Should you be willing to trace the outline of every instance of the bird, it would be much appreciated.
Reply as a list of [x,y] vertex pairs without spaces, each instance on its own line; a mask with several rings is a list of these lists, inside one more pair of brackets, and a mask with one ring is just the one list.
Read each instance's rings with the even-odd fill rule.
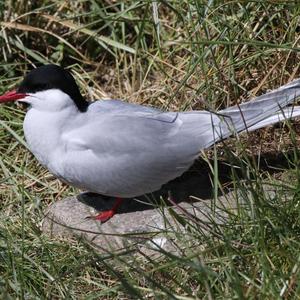
[[295,80],[272,91],[244,103],[226,108],[215,112],[203,110],[195,111],[171,112],[118,100],[101,100],[89,102],[82,96],[74,78],[68,70],[56,64],[47,64],[31,70],[15,90],[9,91],[0,96],[0,103],[16,101],[28,104],[28,108],[23,124],[24,133],[29,149],[40,163],[55,176],[70,185],[90,192],[116,198],[115,203],[111,209],[103,211],[92,217],[104,223],[115,215],[124,198],[129,198],[157,191],[164,184],[178,177],[190,168],[201,152],[218,142],[243,131],[251,131],[290,118],[300,116],[300,106],[285,107],[300,96],[300,79]]

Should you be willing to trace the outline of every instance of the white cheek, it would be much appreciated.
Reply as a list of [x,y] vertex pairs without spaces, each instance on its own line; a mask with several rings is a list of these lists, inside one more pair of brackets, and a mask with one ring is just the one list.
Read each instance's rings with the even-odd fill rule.
[[19,99],[17,102],[29,104],[31,104],[34,99],[35,98],[31,95],[28,96],[22,99]]
[[52,89],[53,90],[49,90],[37,92],[19,100],[21,102],[29,104],[32,107],[40,111],[45,111],[54,112],[62,110],[69,107],[73,105],[73,103],[69,96],[61,91],[60,90]]

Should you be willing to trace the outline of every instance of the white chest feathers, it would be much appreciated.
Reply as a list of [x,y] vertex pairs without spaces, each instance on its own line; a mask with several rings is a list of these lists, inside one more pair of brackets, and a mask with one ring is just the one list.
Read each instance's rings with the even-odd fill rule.
[[58,90],[48,90],[48,91],[36,93],[28,98],[27,101],[31,107],[26,114],[23,127],[26,140],[31,151],[41,164],[52,170],[51,166],[59,156],[64,147],[62,136],[64,132],[74,120],[79,113],[71,98],[64,93]]

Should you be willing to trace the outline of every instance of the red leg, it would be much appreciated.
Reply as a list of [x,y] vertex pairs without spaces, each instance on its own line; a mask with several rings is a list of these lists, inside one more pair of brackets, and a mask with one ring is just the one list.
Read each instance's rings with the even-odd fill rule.
[[101,212],[97,215],[90,217],[88,218],[90,218],[101,221],[103,223],[107,221],[114,216],[118,209],[122,203],[124,199],[120,198],[116,198],[116,201],[113,206],[110,210],[103,211]]

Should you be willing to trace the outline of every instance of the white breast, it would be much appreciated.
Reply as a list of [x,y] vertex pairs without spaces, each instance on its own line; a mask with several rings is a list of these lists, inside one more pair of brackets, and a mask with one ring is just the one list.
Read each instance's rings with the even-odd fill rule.
[[[32,152],[42,165],[47,166],[51,160],[51,156],[57,151],[59,143],[59,138],[60,132],[58,124],[56,118],[51,114],[43,113],[32,108],[27,113],[23,124],[24,134],[30,150]],[[53,124],[53,126],[50,125]]]
[[56,90],[52,90],[45,92],[40,92],[30,97],[28,101],[31,106],[27,113],[23,124],[24,134],[30,150],[42,165],[48,168],[52,173],[57,174],[59,173],[59,166],[58,162],[64,153],[65,146],[61,137],[68,126],[72,123],[75,125],[73,121],[79,113],[72,101],[73,100],[67,99],[67,95]]

